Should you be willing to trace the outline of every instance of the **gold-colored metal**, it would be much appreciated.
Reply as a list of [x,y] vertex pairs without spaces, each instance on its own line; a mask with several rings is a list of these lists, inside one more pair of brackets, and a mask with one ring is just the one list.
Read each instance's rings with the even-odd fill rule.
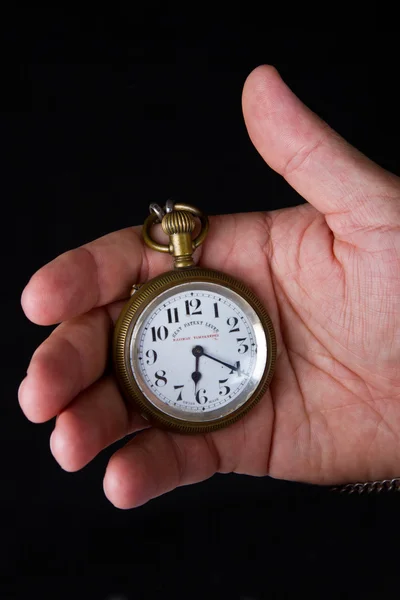
[[[142,235],[146,245],[155,250],[160,252],[169,253],[174,257],[175,264],[175,268],[185,268],[190,267],[194,264],[192,256],[194,250],[202,244],[208,232],[209,226],[208,218],[204,213],[194,206],[184,203],[177,203],[172,211],[165,214],[162,219],[161,224],[163,231],[170,237],[170,244],[163,244],[155,242],[150,234],[151,227],[158,221],[158,214],[150,214],[145,221],[142,231]],[[191,235],[195,228],[195,217],[199,218],[201,223],[201,230],[194,240]]]
[[[272,378],[276,359],[276,342],[274,330],[270,317],[262,304],[252,291],[241,282],[226,274],[212,270],[194,267],[185,270],[179,269],[165,273],[144,284],[127,302],[116,324],[113,341],[113,355],[116,377],[124,396],[135,403],[141,413],[157,426],[185,433],[203,433],[215,430],[228,426],[244,416],[264,395]],[[133,376],[130,366],[130,348],[131,334],[138,319],[150,302],[156,298],[163,292],[177,285],[192,282],[200,283],[205,282],[217,283],[231,289],[245,299],[256,312],[265,332],[267,347],[267,360],[264,372],[254,393],[237,411],[211,422],[192,422],[180,420],[166,414],[154,406],[143,394]]]
[[158,243],[154,241],[151,237],[149,232],[151,228],[156,222],[158,220],[158,216],[155,214],[150,214],[146,219],[143,225],[142,230],[142,236],[144,241],[148,247],[159,252],[169,253],[170,251],[169,245]]
[[193,243],[191,235],[196,225],[194,217],[187,211],[181,211],[175,210],[164,215],[161,224],[163,230],[170,238],[170,253],[174,256],[175,264],[175,268],[189,267],[194,264],[192,256],[193,250]]
[[142,286],[144,284],[133,284],[130,292],[130,296],[134,295]]

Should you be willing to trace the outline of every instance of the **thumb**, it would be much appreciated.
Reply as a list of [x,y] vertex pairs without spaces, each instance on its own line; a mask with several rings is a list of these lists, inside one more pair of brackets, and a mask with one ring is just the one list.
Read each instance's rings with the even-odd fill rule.
[[336,235],[343,237],[360,230],[394,225],[400,223],[400,211],[398,199],[400,195],[399,178],[384,170],[350,145],[299,100],[282,80],[275,68],[267,65],[254,69],[245,82],[242,99],[244,116],[249,135],[257,150],[269,165],[286,179],[289,184],[316,208],[326,216],[327,223]]

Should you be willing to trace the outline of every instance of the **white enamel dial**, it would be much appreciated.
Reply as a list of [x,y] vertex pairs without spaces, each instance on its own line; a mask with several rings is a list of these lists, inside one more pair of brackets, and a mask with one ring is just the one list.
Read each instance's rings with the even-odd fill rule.
[[244,404],[254,392],[264,372],[267,356],[267,347],[265,333],[256,312],[245,299],[227,287],[216,283],[192,282],[178,285],[162,293],[146,307],[133,329],[130,344],[130,361],[133,374],[143,394],[159,410],[178,419],[194,421],[212,421],[229,414]]

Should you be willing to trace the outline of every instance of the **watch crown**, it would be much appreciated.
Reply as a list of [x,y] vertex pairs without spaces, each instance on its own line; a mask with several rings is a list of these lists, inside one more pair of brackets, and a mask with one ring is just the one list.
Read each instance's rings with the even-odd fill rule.
[[193,265],[192,255],[194,248],[192,237],[192,233],[195,227],[195,220],[190,212],[183,210],[172,210],[171,212],[167,212],[162,219],[161,225],[163,230],[170,238],[170,252],[174,256],[176,268],[185,267],[189,267]]
[[172,212],[166,213],[162,220],[161,224],[163,230],[167,235],[182,234],[191,234],[195,227],[195,220],[193,216],[188,211],[178,210],[173,210]]
[[[157,251],[171,254],[174,258],[174,268],[189,268],[194,266],[192,254],[203,242],[208,232],[209,224],[207,216],[195,207],[184,203],[179,203],[175,204],[171,201],[167,201],[164,210],[158,204],[150,204],[150,214],[143,225],[142,234],[144,242],[151,248]],[[169,236],[169,244],[156,243],[150,234],[150,228],[157,223],[161,223],[163,232]],[[201,227],[194,239],[192,236],[196,227],[196,219],[200,219]]]

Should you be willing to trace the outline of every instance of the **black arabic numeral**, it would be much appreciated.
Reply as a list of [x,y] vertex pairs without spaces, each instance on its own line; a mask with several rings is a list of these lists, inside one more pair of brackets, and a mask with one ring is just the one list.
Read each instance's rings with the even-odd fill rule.
[[235,332],[239,332],[241,328],[237,327],[238,322],[238,318],[234,317],[229,317],[227,320],[227,324],[233,329],[230,329],[229,333]]
[[214,308],[214,316],[215,318],[219,318],[219,314],[218,303],[215,303],[213,304]]
[[168,308],[167,311],[168,323],[178,323],[179,321],[178,308],[172,308],[174,309]]
[[205,404],[208,400],[208,398],[204,395],[206,394],[206,390],[205,389],[201,389],[197,391],[196,396],[196,400],[200,405]]
[[156,342],[158,338],[159,340],[163,341],[167,339],[168,335],[168,330],[165,326],[161,326],[156,330],[155,326],[151,328],[152,338],[152,342]]
[[201,315],[203,311],[199,310],[199,309],[201,305],[201,301],[197,298],[193,298],[191,301],[187,300],[185,301],[186,311],[186,315],[190,316],[197,315]]
[[221,384],[227,383],[228,379],[229,378],[223,380],[219,380],[219,386],[220,388],[219,395],[225,396],[229,394],[230,390],[230,387],[225,385],[221,386]]
[[[180,401],[184,400],[182,398],[182,391],[180,391],[177,399],[175,400]],[[176,389],[174,390],[184,388],[184,385],[174,385],[174,389]]]
[[160,370],[155,373],[156,382],[155,380],[155,385],[158,387],[164,387],[167,383],[167,378],[165,377],[166,373],[164,370]]
[[239,343],[238,352],[239,353],[243,354],[247,352],[249,348],[250,347],[246,344],[244,344],[247,338],[237,338],[237,342]]
[[146,352],[146,356],[149,360],[146,361],[147,365],[153,366],[157,359],[157,352],[154,350],[151,349]]
[[240,377],[241,366],[240,368],[240,361],[236,361],[235,366],[235,370],[232,369],[229,374],[231,375],[237,372]]

